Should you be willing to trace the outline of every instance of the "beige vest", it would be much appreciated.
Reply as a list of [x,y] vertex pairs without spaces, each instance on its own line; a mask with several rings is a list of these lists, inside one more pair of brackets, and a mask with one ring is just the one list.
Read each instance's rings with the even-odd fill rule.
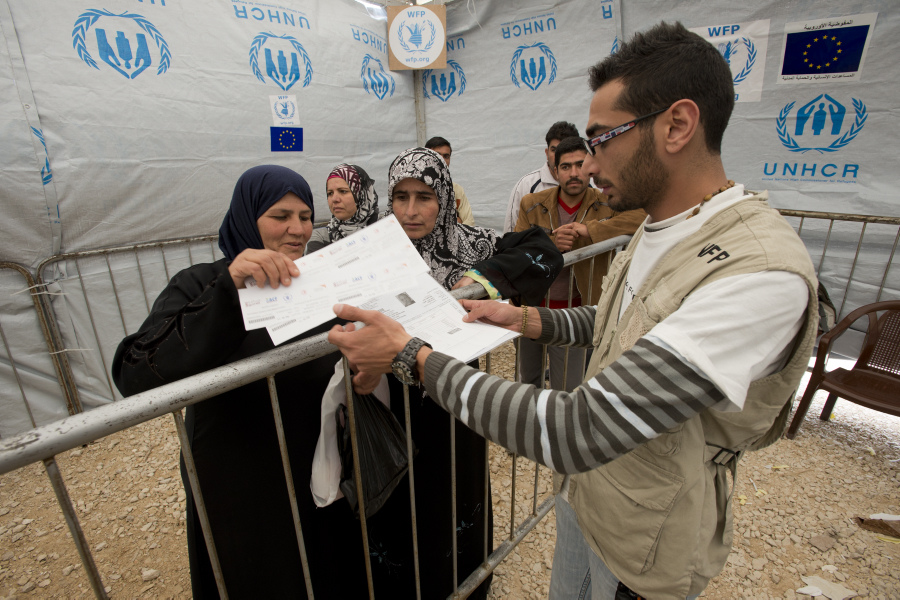
[[585,378],[596,375],[680,306],[684,298],[708,284],[729,276],[772,270],[794,272],[806,281],[810,295],[807,314],[785,368],[750,385],[742,412],[706,411],[602,467],[572,478],[569,496],[585,538],[619,580],[637,592],[652,599],[681,599],[702,592],[710,579],[721,571],[732,545],[731,493],[725,471],[734,469],[739,456],[720,448],[738,452],[775,442],[785,427],[794,394],[807,365],[816,333],[817,314],[816,277],[806,248],[787,222],[765,202],[765,193],[741,201],[715,215],[694,234],[678,243],[652,271],[617,324],[626,272],[643,231],[639,230],[626,251],[617,255],[603,284],[603,295],[597,307],[593,355]]

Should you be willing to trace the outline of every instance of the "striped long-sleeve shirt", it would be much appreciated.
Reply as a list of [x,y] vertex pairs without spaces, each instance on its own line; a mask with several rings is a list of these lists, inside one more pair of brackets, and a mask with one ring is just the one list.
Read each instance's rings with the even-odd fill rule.
[[[513,382],[481,372],[438,352],[431,353],[426,361],[424,382],[429,396],[483,437],[562,473],[585,472],[610,461],[720,402],[725,397],[704,374],[664,343],[650,334],[645,336],[603,371],[571,392],[540,389],[532,385]],[[538,342],[591,348],[595,311],[594,306],[560,310],[539,309],[543,330]]]

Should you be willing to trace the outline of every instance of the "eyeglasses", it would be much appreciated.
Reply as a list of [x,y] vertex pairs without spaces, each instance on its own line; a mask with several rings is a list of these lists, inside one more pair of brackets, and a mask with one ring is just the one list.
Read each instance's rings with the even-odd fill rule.
[[636,118],[626,123],[609,130],[598,136],[589,139],[583,139],[585,149],[589,154],[594,155],[596,147],[634,128],[638,122],[666,111],[668,108],[655,111]]

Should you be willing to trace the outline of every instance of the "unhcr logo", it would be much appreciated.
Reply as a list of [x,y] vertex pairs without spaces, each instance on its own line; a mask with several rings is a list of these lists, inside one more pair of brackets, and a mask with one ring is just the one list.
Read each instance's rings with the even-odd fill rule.
[[379,59],[368,54],[366,54],[363,60],[360,75],[366,93],[371,93],[380,99],[384,99],[389,91],[391,98],[395,90],[395,81],[392,75],[385,71],[383,64]]
[[[301,73],[299,64],[302,59],[304,72],[302,87],[307,87],[310,83],[313,72],[312,64],[306,51],[296,38],[289,35],[279,36],[266,32],[262,32],[253,39],[249,53],[249,61],[252,72],[261,82],[265,83],[267,77],[284,91],[288,90],[300,80]],[[265,61],[265,77],[259,66],[259,52],[262,48]]]
[[[101,69],[88,48],[89,44],[101,61],[128,79],[134,79],[156,62],[158,76],[168,71],[171,61],[171,54],[165,40],[157,28],[141,15],[127,12],[116,14],[106,10],[90,9],[79,15],[75,23],[72,34],[74,48],[83,62],[96,69]],[[92,26],[94,36],[90,35]]]
[[[776,122],[778,136],[782,144],[791,151],[803,153],[813,151],[821,153],[838,151],[849,144],[859,133],[864,126],[867,119],[867,109],[863,102],[855,98],[851,98],[856,119],[847,119],[848,113],[847,107],[828,94],[820,94],[798,109],[794,118],[789,119],[796,102],[790,102],[780,112]],[[847,131],[843,129],[849,124]]]
[[[557,65],[554,55],[546,44],[539,42],[534,44],[519,46],[513,55],[510,66],[510,76],[516,87],[520,87],[520,81],[532,90],[536,90],[546,81],[549,86],[556,79]],[[549,68],[549,80],[548,77],[548,66]]]
[[422,78],[423,93],[425,98],[435,97],[445,102],[455,94],[459,96],[464,93],[466,85],[466,78],[463,70],[459,63],[453,60],[448,60],[447,63],[449,68],[438,73],[430,69],[423,71]]

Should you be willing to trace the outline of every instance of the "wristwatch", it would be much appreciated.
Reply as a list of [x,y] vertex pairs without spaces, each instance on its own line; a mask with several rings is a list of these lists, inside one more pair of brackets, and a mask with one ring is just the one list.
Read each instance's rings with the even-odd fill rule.
[[406,385],[415,385],[419,383],[416,373],[416,357],[419,350],[424,346],[434,349],[431,345],[419,338],[413,337],[399,353],[395,357],[392,362],[392,371],[395,377],[402,383]]

